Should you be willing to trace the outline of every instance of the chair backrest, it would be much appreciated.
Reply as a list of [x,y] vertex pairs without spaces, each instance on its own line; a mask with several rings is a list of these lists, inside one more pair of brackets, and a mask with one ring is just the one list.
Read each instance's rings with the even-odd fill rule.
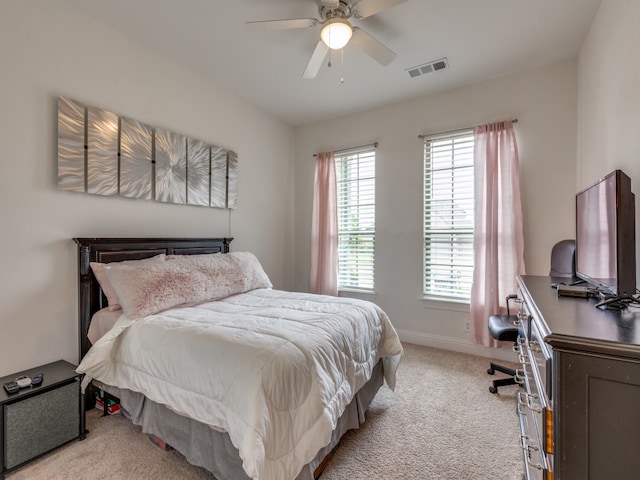
[[575,240],[562,240],[553,246],[551,254],[551,263],[550,276],[555,277],[575,277]]

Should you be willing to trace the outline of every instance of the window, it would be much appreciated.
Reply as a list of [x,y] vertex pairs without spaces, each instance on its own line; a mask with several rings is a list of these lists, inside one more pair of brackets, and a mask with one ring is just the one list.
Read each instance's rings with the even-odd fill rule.
[[428,298],[461,302],[468,302],[470,298],[473,270],[474,182],[474,172],[473,157],[474,141],[472,129],[424,137],[424,198],[423,295]]
[[335,157],[337,189],[338,229],[338,290],[374,291],[375,223],[375,146],[346,151],[336,152]]

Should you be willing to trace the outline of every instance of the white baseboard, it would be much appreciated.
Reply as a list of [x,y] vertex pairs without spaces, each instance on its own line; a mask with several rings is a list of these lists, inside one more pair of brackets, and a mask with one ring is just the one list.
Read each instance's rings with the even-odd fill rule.
[[507,348],[490,348],[457,338],[441,336],[405,330],[396,330],[402,342],[425,346],[485,357],[490,359],[515,363],[517,362],[517,358],[511,347]]

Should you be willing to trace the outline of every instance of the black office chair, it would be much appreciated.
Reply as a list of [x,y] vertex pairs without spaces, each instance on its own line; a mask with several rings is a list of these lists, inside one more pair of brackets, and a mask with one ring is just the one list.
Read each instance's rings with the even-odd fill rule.
[[[510,312],[509,301],[517,298],[517,295],[510,295],[506,297],[507,311],[507,315],[497,314],[489,316],[488,325],[489,331],[492,337],[500,341],[512,341],[515,345],[520,334],[520,322],[517,315],[512,315]],[[489,387],[489,391],[495,395],[498,391],[498,387],[502,386],[513,385],[517,383],[517,370],[491,362],[490,367],[487,371],[488,374],[493,375],[498,371],[507,375],[507,378],[497,379],[492,381],[492,385]]]
[[[551,254],[551,261],[550,276],[556,279],[566,279],[566,283],[571,283],[575,277],[575,240],[562,240],[553,246]],[[517,298],[517,295],[509,295],[506,300],[507,306],[507,315],[490,315],[488,322],[488,326],[491,336],[497,340],[502,341],[513,341],[516,345],[519,334],[521,335],[520,323],[517,315],[511,315],[509,305],[509,301]],[[489,388],[490,393],[497,393],[500,386],[512,385],[518,383],[517,374],[516,370],[495,363],[491,363],[487,373],[494,376],[496,370],[509,376],[502,379],[494,380]]]
[[571,279],[570,282],[575,278],[575,251],[576,247],[575,240],[562,240],[553,246],[551,254],[551,263],[550,276]]

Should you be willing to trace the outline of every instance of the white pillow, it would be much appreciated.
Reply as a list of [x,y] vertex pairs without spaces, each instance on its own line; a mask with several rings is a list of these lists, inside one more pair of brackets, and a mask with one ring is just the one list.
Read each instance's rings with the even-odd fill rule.
[[[120,302],[116,294],[105,273],[105,263],[90,262],[90,266],[108,301],[108,310],[111,311],[121,310]],[[137,260],[130,260],[110,263],[109,265],[120,265],[137,266],[152,263],[161,263],[165,261],[166,254],[160,254],[153,257]]]
[[105,265],[105,274],[116,292],[125,314],[131,318],[138,318],[162,311],[180,305],[215,300],[259,288],[271,288],[272,284],[255,256],[248,252],[234,252],[225,254],[215,254],[172,256],[170,260],[159,263],[136,266],[109,264]]

